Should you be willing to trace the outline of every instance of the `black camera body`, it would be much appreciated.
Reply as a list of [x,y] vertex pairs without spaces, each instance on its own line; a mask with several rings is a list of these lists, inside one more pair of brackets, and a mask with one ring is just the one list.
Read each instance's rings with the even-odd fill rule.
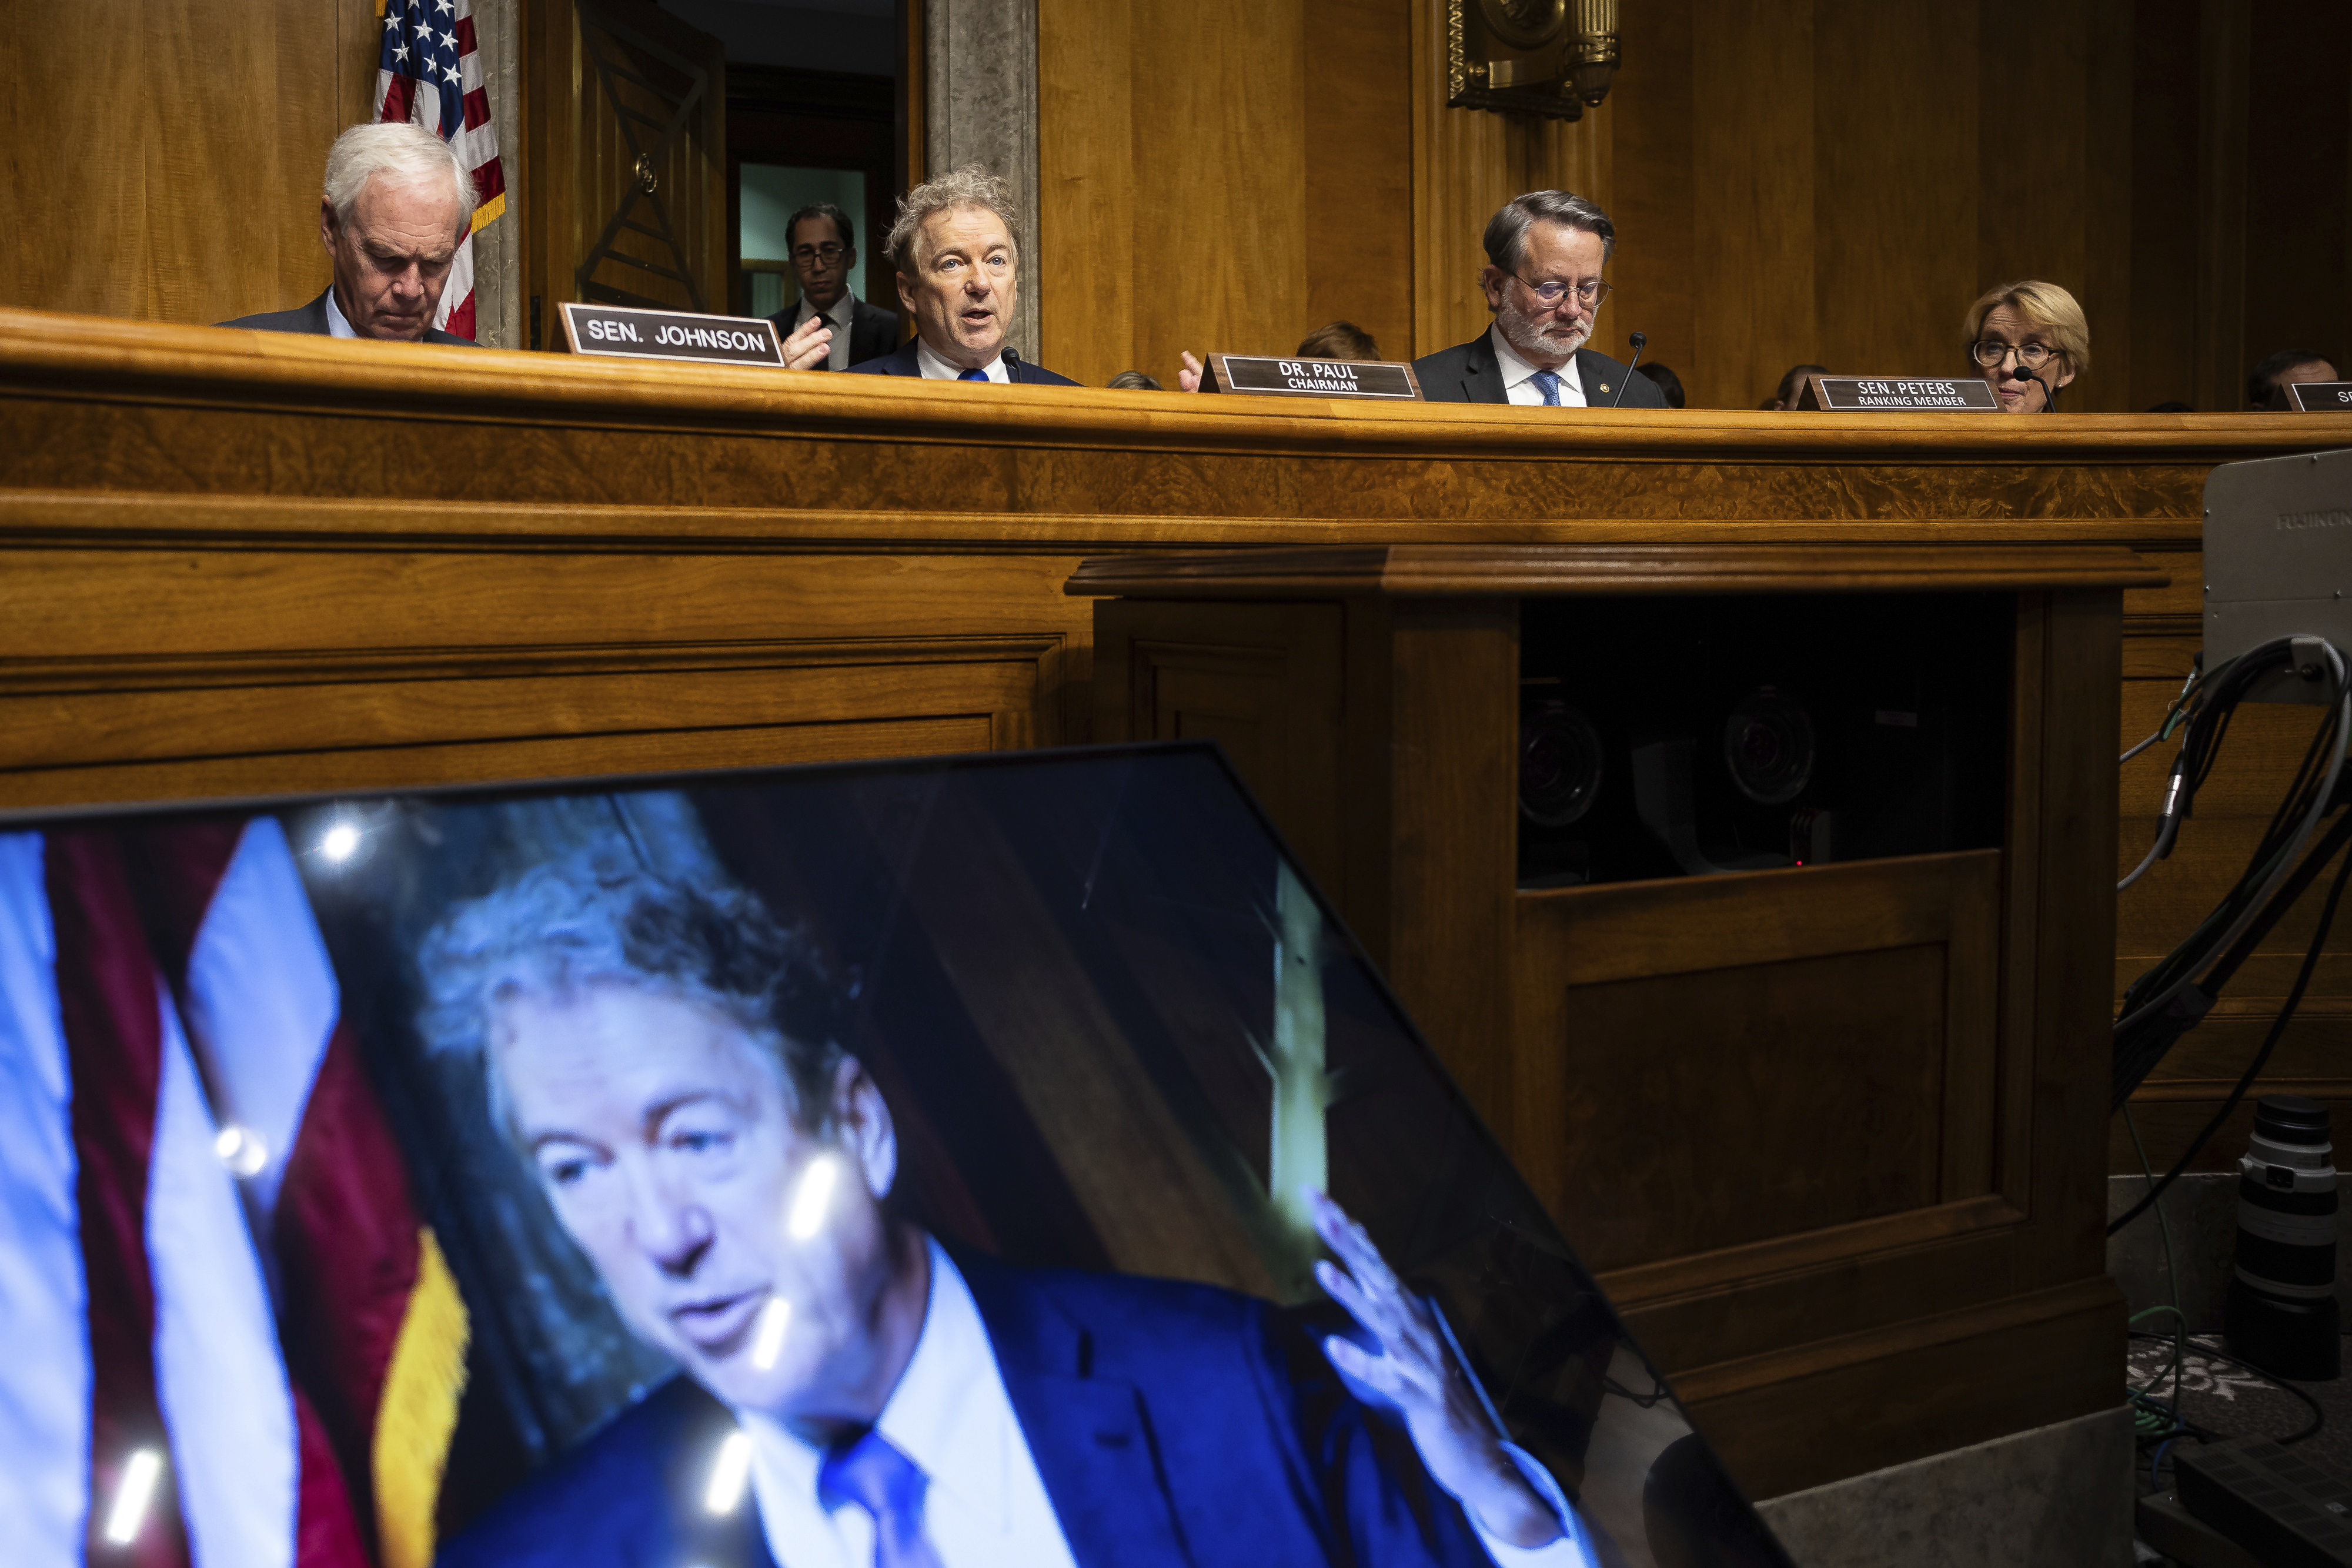
[[1943,594],[1528,601],[1523,607],[1519,881],[1525,888],[1707,874],[1998,845],[2004,827],[2005,724],[2014,616],[2008,601],[1993,595]]

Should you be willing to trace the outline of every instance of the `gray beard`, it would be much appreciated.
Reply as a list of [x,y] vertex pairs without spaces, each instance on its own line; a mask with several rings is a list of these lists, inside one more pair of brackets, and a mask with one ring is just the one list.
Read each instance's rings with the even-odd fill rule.
[[1506,303],[1496,309],[1496,320],[1507,341],[1523,354],[1539,356],[1572,356],[1589,339],[1590,328],[1580,328],[1566,340],[1542,336],[1531,319]]

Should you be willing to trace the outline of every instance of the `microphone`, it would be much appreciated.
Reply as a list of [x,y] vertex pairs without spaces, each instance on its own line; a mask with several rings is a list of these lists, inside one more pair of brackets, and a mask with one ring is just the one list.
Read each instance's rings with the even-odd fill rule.
[[2050,383],[2042,382],[2030,371],[2021,361],[2012,371],[2012,380],[2031,382],[2041,387],[2044,393],[2044,413],[2055,412],[2056,391]]
[[1646,345],[1646,336],[1637,330],[1630,335],[1629,341],[1634,351],[1612,407],[1621,406],[1631,383],[1634,370]]
[[1008,382],[1015,383],[1019,382],[1019,371],[1022,362],[1017,351],[1008,345],[1002,352],[1001,359],[1007,371]]

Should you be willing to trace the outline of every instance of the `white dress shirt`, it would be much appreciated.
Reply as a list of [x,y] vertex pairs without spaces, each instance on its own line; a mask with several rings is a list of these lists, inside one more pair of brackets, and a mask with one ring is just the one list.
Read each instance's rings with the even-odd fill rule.
[[[924,1531],[944,1568],[1076,1568],[1009,1398],[982,1319],[962,1276],[935,1239],[929,1242],[932,1285],[915,1353],[876,1423],[881,1436],[925,1471]],[[873,1568],[875,1521],[863,1508],[851,1503],[828,1511],[817,1499],[817,1482],[823,1454],[771,1418],[747,1412],[740,1418],[752,1441],[751,1479],[769,1547],[780,1568]]]
[[[917,339],[919,365],[924,379],[958,380],[964,375],[964,367],[953,363],[937,353],[919,335]],[[1001,384],[1008,383],[1010,378],[1001,353],[982,366],[990,382]]]
[[[932,1287],[914,1353],[877,1422],[877,1430],[929,1477],[923,1502],[923,1531],[944,1568],[1077,1568],[1010,1400],[986,1329],[966,1282],[936,1239],[929,1240]],[[738,1417],[751,1441],[751,1482],[770,1551],[780,1568],[874,1568],[875,1530],[873,1517],[854,1502],[829,1511],[817,1499],[822,1454],[770,1416],[739,1410]],[[1567,1523],[1567,1534],[1542,1547],[1523,1550],[1497,1541],[1471,1519],[1483,1544],[1500,1568],[1598,1568],[1581,1522],[1551,1477],[1521,1450],[1507,1445],[1507,1452]]]
[[331,287],[327,292],[326,302],[329,332],[330,338],[356,339],[357,334],[341,311]]
[[[1490,329],[1490,340],[1505,385],[1508,403],[1518,406],[1546,406],[1543,393],[1531,379],[1538,370],[1520,356],[1507,341],[1497,324]],[[1559,378],[1559,397],[1560,406],[1589,406],[1573,356],[1556,371]]]
[[851,347],[851,329],[854,312],[854,295],[846,289],[829,309],[820,310],[803,294],[793,325],[795,330],[813,317],[822,318],[833,332],[828,350],[827,369],[837,371],[848,368]]

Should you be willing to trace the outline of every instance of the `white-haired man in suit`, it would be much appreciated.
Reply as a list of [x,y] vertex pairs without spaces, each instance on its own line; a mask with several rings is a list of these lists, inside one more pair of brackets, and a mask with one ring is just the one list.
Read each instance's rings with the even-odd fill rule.
[[1604,211],[1583,198],[1564,191],[1539,191],[1519,195],[1498,211],[1486,227],[1484,243],[1489,262],[1479,277],[1494,322],[1489,330],[1467,343],[1417,360],[1414,367],[1426,400],[1526,406],[1665,408],[1665,400],[1654,382],[1631,374],[1626,365],[1585,347],[1612,287],[1601,275],[1613,252],[1615,227]]
[[[325,291],[303,307],[228,320],[226,327],[328,337],[472,346],[471,340],[433,326],[458,248],[470,231],[479,196],[456,149],[426,127],[404,121],[357,125],[345,130],[332,144],[326,162],[320,214],[321,242],[331,260],[332,279]],[[788,364],[803,369],[825,359],[828,340],[819,321],[794,332],[785,346]]]

